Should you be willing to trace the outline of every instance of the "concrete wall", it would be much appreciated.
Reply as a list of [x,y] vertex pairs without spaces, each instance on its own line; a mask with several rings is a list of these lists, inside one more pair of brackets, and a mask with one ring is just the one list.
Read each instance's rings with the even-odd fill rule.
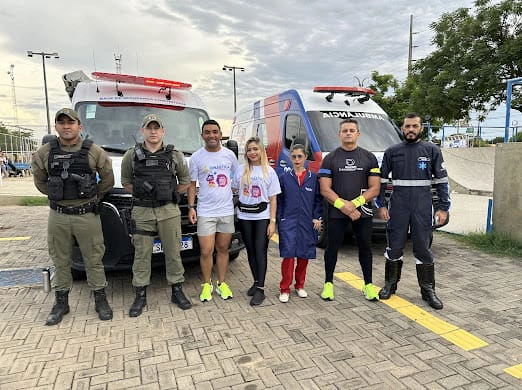
[[445,148],[441,149],[450,181],[450,190],[465,194],[491,196],[493,192],[495,157],[496,147],[492,146],[490,147],[464,148]]
[[512,237],[522,242],[522,143],[505,143],[503,144],[497,144],[495,156],[494,183],[493,206],[493,229],[497,232],[507,233]]

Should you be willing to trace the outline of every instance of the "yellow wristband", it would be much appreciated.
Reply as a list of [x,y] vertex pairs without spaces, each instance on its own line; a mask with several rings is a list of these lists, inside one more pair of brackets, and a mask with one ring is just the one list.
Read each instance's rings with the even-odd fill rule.
[[342,198],[337,198],[334,202],[333,204],[335,208],[340,209],[344,206],[345,203],[340,199]]
[[365,204],[366,202],[365,198],[361,195],[360,196],[356,198],[351,201],[355,206],[357,208]]

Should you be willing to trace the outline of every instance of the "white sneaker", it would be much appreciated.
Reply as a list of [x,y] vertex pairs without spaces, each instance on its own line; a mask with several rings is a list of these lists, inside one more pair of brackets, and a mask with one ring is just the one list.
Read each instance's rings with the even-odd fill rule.
[[296,292],[299,297],[304,298],[308,297],[308,295],[306,291],[307,290],[301,289],[297,289]]
[[287,293],[281,293],[279,296],[279,301],[283,303],[287,303],[289,300],[289,294]]

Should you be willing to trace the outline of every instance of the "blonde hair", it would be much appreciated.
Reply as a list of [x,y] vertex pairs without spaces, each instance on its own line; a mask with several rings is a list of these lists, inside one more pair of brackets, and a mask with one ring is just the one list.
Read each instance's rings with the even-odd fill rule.
[[252,165],[247,155],[249,145],[252,143],[256,143],[260,150],[260,164],[262,168],[263,174],[263,178],[267,179],[269,175],[268,172],[268,161],[266,151],[260,139],[256,136],[257,137],[252,137],[247,140],[245,146],[245,151],[244,155],[245,163],[245,168],[243,174],[241,178],[241,184],[245,184],[250,185],[251,183],[251,179]]

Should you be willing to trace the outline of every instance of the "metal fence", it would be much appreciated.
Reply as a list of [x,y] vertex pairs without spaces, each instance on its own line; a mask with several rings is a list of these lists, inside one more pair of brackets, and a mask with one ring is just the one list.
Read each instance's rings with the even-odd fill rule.
[[17,163],[30,163],[31,153],[35,151],[39,145],[38,141],[30,137],[11,134],[5,133],[0,133],[0,149],[4,154],[10,162]]

